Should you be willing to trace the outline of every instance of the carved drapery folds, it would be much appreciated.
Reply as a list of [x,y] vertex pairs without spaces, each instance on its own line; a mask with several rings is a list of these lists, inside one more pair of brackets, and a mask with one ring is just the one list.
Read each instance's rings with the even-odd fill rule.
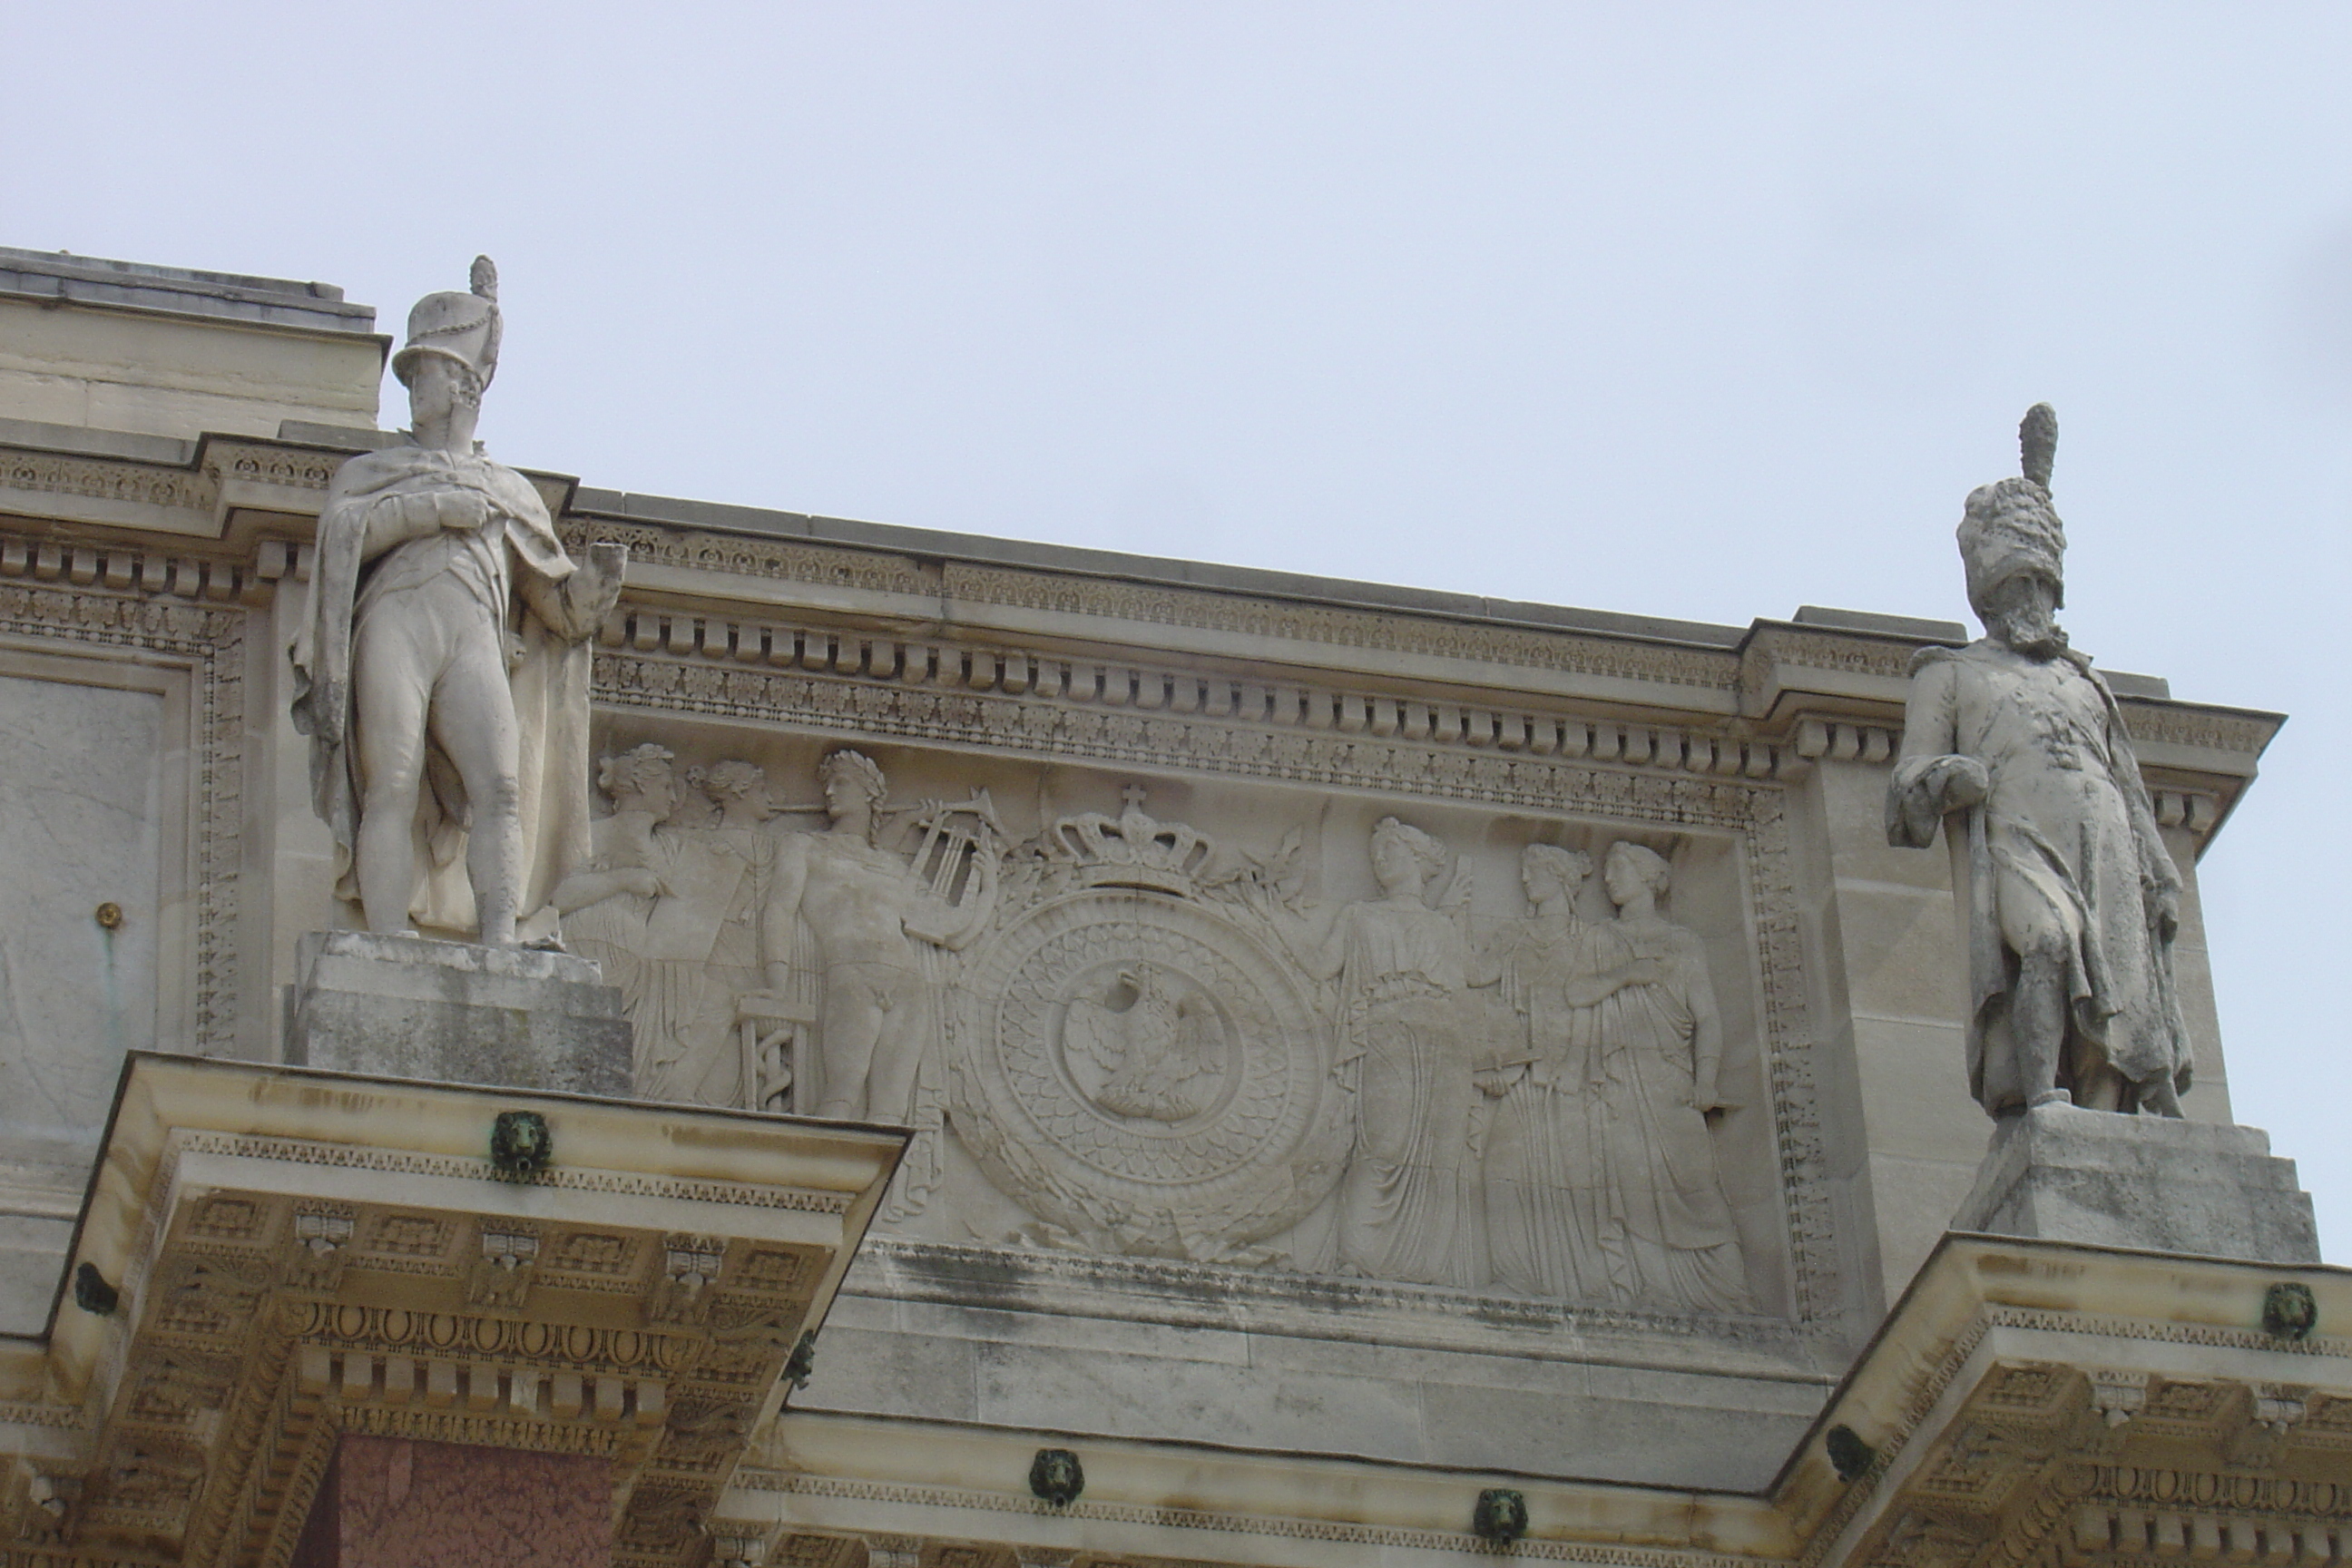
[[[649,740],[604,756],[596,864],[563,891],[567,940],[624,988],[637,1031],[638,1092],[651,1098],[912,1122],[919,1135],[885,1218],[905,1234],[1326,1274],[1666,1314],[1747,1314],[1781,1288],[1755,1289],[1721,1171],[1727,1044],[1708,943],[1662,912],[1682,834],[1515,822],[1523,877],[1480,898],[1464,845],[1492,854],[1458,812],[1430,828],[1389,816],[1351,828],[1324,806],[1286,822],[1262,801],[1228,801],[1205,823],[1157,813],[1143,784],[1106,774],[1079,783],[1001,763],[971,773],[946,755],[910,756],[911,790],[860,749],[801,745],[791,756],[693,760]],[[1718,838],[1706,900],[1738,897],[1738,862]],[[1760,1064],[1752,1008],[1731,1046],[1745,1083]],[[977,1171],[992,1194],[935,1199],[950,1170]],[[1538,840],[1568,833],[1590,851]]]

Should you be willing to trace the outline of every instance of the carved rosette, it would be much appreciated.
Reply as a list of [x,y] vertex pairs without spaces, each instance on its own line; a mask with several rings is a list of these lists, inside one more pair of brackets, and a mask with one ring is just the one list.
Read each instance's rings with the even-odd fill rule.
[[[1133,1255],[1222,1258],[1294,1226],[1331,1191],[1348,1155],[1351,1109],[1330,1079],[1328,1038],[1306,980],[1292,964],[1210,905],[1156,892],[1107,886],[1046,901],[1006,926],[969,964],[950,1032],[950,1107],[958,1132],[992,1181],[1033,1213],[1087,1245]],[[1105,1092],[1112,1078],[1132,1082],[1149,1069],[1165,1088],[1158,1114],[1121,1113],[1136,1099]],[[1112,1036],[1114,1060],[1104,1061],[1101,1036]]]

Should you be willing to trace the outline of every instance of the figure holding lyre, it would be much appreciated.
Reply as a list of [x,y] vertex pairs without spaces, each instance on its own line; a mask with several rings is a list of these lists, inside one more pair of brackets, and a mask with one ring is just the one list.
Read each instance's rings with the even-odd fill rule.
[[[772,910],[798,913],[820,981],[814,1114],[845,1119],[902,1121],[908,1118],[918,1069],[939,1028],[936,990],[917,942],[960,951],[978,937],[993,913],[997,881],[997,838],[983,812],[946,806],[925,812],[923,846],[915,863],[877,843],[887,787],[880,767],[859,752],[840,749],[824,757],[817,771],[829,825],[824,831],[786,835],[778,849]],[[769,984],[780,995],[790,989],[792,964],[771,961]],[[976,816],[968,832],[947,826],[950,816]]]

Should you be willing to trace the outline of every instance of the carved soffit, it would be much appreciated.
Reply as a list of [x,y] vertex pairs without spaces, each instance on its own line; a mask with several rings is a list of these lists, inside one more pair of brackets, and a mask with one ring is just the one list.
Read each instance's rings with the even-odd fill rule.
[[[19,1561],[114,1560],[283,1568],[341,1432],[603,1456],[614,1462],[618,1562],[637,1568],[688,1561],[751,1435],[782,1406],[787,1361],[822,1319],[905,1142],[896,1131],[813,1127],[731,1113],[136,1055],[131,1060],[40,1366],[0,1365],[0,1425],[18,1459],[4,1500]],[[504,1177],[488,1155],[497,1113],[520,1108],[545,1116],[563,1157],[529,1178]]]

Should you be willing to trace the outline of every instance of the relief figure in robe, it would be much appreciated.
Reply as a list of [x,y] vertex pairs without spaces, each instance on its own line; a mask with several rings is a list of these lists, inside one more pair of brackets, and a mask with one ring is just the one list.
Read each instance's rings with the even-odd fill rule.
[[1915,660],[1903,742],[1886,805],[1889,843],[1926,848],[1947,823],[1969,904],[1970,995],[1966,1061],[1970,1091],[1995,1116],[2069,1101],[2086,1109],[2180,1116],[2179,1094],[2190,1084],[2193,1055],[2174,984],[2172,949],[2180,919],[2184,880],[2162,840],[2118,705],[2088,658],[2071,648],[2053,615],[2063,604],[2064,531],[2047,490],[2057,431],[2045,404],[2030,411],[2021,433],[2026,473],[1972,491],[1958,531],[1969,598],[1987,634],[1964,648],[1924,647]]
[[1486,1268],[1472,1139],[1475,1066],[1487,1047],[1482,1010],[1470,1005],[1469,989],[1481,968],[1455,911],[1431,908],[1427,895],[1450,865],[1447,850],[1429,834],[1387,816],[1371,832],[1370,858],[1382,897],[1343,906],[1325,940],[1299,954],[1303,967],[1318,978],[1338,978],[1340,1000],[1337,1064],[1355,1076],[1357,1130],[1349,1163],[1339,1184],[1333,1238],[1340,1271],[1373,1279],[1470,1288],[1485,1283]]
[[790,952],[791,913],[774,904],[779,837],[762,826],[770,812],[764,773],[751,763],[730,760],[688,771],[688,781],[719,809],[716,820],[695,829],[663,829],[668,853],[662,871],[664,889],[648,923],[646,957],[657,963],[677,964],[683,973],[664,1058],[640,1090],[646,1097],[714,1105],[748,1105],[737,1015],[738,999],[763,989],[768,961]]
[[677,965],[664,965],[650,958],[649,927],[665,886],[663,876],[672,856],[667,826],[677,805],[678,789],[669,749],[649,742],[601,759],[596,782],[613,804],[613,812],[592,825],[593,859],[557,887],[553,900],[563,914],[566,944],[598,963],[606,982],[620,989],[634,1031],[633,1080],[636,1095],[653,1098],[677,1055],[675,1020],[684,1008],[680,994],[694,979]]
[[1598,1062],[1591,1027],[1578,1029],[1574,1009],[1599,998],[1586,995],[1594,955],[1592,934],[1574,910],[1576,893],[1591,873],[1589,855],[1538,843],[1523,850],[1520,879],[1533,912],[1504,933],[1496,951],[1503,998],[1515,1018],[1514,1037],[1495,1066],[1477,1072],[1476,1085],[1495,1100],[1486,1134],[1483,1176],[1493,1284],[1521,1294],[1555,1300],[1603,1300],[1611,1295],[1596,1205],[1603,1189],[1599,1169]]
[[1702,943],[1696,934],[1664,919],[1655,908],[1672,881],[1667,861],[1647,847],[1620,840],[1605,856],[1602,880],[1618,916],[1593,928],[1594,965],[1611,992],[1578,1015],[1598,1077],[1602,1192],[1596,1209],[1613,1300],[1656,1310],[1741,1312],[1752,1310],[1743,1258],[1720,1176],[1707,1114],[1727,1108],[1718,1089],[1724,1036]]
[[[960,951],[978,936],[993,913],[998,853],[992,836],[970,859],[969,881],[953,901],[899,855],[877,843],[887,787],[879,766],[860,752],[845,749],[827,754],[817,769],[829,827],[784,836],[775,859],[773,910],[802,921],[820,982],[815,1115],[904,1122],[911,1112],[917,1074],[940,1033],[939,996],[919,943]],[[771,992],[785,994],[793,980],[791,960],[780,952],[766,961]]]
[[615,809],[593,826],[594,860],[589,869],[566,880],[556,891],[570,943],[602,964],[608,982],[620,987],[636,1036],[635,1093],[642,1098],[716,1105],[744,1104],[737,1001],[764,987],[769,957],[790,951],[791,911],[772,908],[777,838],[761,826],[769,811],[764,776],[752,763],[730,761],[688,774],[718,808],[709,826],[680,826],[676,819],[680,793],[667,749],[649,743],[604,760],[598,780]]
[[320,514],[309,605],[290,655],[296,679],[291,720],[310,739],[312,797],[337,846],[337,896],[360,902],[371,931],[397,934],[422,926],[499,946],[554,937],[553,888],[589,858],[587,642],[617,599],[626,557],[623,545],[594,544],[583,563],[566,554],[538,490],[521,475],[485,456],[474,437],[482,396],[495,372],[501,330],[494,267],[478,258],[470,292],[431,293],[416,305],[392,368],[409,392],[413,425],[400,445],[351,458],[336,472]]

